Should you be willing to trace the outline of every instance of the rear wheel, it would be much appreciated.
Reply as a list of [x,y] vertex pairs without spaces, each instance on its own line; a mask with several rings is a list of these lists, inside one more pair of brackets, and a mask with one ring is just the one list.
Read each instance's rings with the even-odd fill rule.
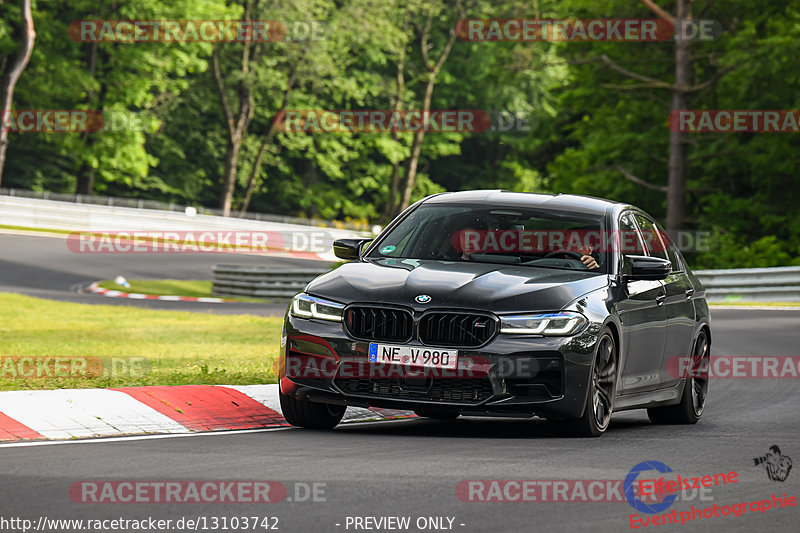
[[613,408],[613,401],[616,391],[617,363],[617,351],[615,341],[610,331],[606,328],[602,332],[598,341],[586,403],[582,417],[574,420],[568,420],[561,423],[566,434],[578,437],[597,437],[603,434],[609,425]]
[[702,329],[695,342],[691,356],[692,360],[691,374],[686,379],[680,403],[675,405],[648,409],[648,416],[653,423],[660,424],[695,424],[700,418],[704,409],[708,387],[708,369],[710,346],[707,333]]
[[312,402],[307,400],[285,395],[279,391],[280,404],[283,412],[283,416],[290,425],[315,429],[333,429],[342,419],[346,410],[346,406],[343,406]]

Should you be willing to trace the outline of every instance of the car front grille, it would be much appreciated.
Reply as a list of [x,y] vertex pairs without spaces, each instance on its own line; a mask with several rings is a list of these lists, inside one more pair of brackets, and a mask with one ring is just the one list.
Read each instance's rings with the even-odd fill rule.
[[475,347],[483,345],[494,336],[497,330],[497,322],[495,318],[489,315],[472,313],[436,312],[429,312],[422,316],[419,325],[419,337],[421,342],[427,345],[440,346],[452,346]]
[[338,378],[335,383],[345,394],[390,399],[399,399],[433,401],[469,404],[478,404],[491,397],[493,393],[491,382],[485,378],[442,378],[429,380],[427,384],[421,387],[419,383],[408,384],[402,379],[390,379],[386,378],[370,379]]
[[398,309],[367,306],[352,306],[347,308],[345,312],[344,323],[349,333],[354,337],[369,340],[392,341],[407,341],[411,339],[413,326],[413,318],[410,312]]

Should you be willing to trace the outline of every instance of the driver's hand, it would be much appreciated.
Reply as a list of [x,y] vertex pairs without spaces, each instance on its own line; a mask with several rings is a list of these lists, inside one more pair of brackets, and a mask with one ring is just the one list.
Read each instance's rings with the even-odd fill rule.
[[587,269],[596,269],[600,267],[594,257],[590,255],[593,250],[591,246],[585,246],[578,250],[579,253],[583,254],[581,258],[581,262],[585,265]]
[[595,259],[595,258],[590,255],[583,255],[581,258],[582,263],[586,266],[587,269],[596,269],[600,267]]

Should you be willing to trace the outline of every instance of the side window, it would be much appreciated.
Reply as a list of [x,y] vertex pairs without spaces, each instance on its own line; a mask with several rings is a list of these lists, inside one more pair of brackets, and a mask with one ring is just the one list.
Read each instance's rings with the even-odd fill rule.
[[620,217],[619,224],[619,235],[617,241],[619,243],[621,255],[645,255],[644,249],[641,236],[631,213],[625,213]]
[[672,266],[672,272],[679,272],[684,270],[682,259],[674,242],[672,242],[668,235],[660,225],[656,224],[656,227],[663,241],[666,245],[667,254]]
[[637,213],[635,217],[639,225],[648,255],[668,260],[666,247],[661,238],[660,233],[653,221]]

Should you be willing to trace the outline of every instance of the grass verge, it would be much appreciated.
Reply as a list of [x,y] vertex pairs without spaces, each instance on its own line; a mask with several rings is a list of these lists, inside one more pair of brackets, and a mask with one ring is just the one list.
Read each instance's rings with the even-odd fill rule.
[[[282,318],[245,315],[223,315],[170,311],[157,311],[140,308],[55,302],[16,294],[0,293],[0,390],[115,387],[147,385],[214,384],[252,384],[276,382],[273,364],[278,354]],[[89,369],[97,366],[95,358],[102,358],[103,372],[89,372],[85,375],[76,375],[74,360],[88,360]],[[69,361],[58,372],[56,357]]]
[[[212,293],[212,282],[205,280],[176,280],[167,279],[163,280],[128,280],[130,287],[124,287],[110,280],[102,281],[98,283],[101,288],[129,293],[136,293],[152,295],[168,295],[194,297],[221,297]],[[270,300],[255,298],[228,296],[221,296],[225,299],[242,302],[255,303],[264,303]]]

